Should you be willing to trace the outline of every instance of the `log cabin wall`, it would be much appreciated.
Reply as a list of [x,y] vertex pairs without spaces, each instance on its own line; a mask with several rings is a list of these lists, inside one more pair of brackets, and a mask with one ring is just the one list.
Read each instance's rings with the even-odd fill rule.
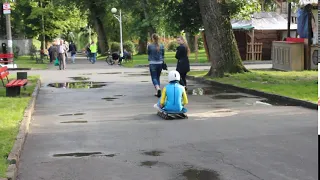
[[[263,43],[262,56],[262,60],[271,60],[272,41],[277,41],[281,40],[280,37],[280,32],[276,30],[255,30],[254,35],[254,42],[257,43]],[[247,42],[251,42],[251,37],[247,34],[252,32],[250,31],[244,31],[234,30],[234,34],[238,45],[238,47],[242,60],[246,60],[247,44]]]
[[250,38],[247,35],[247,31],[234,30],[235,39],[236,39],[240,55],[242,60],[246,60],[247,45],[247,41],[248,42]]
[[262,56],[262,60],[271,60],[271,56],[272,44],[273,41],[279,41],[280,39],[280,35],[277,30],[255,30],[254,37],[254,42],[259,43],[263,43]]

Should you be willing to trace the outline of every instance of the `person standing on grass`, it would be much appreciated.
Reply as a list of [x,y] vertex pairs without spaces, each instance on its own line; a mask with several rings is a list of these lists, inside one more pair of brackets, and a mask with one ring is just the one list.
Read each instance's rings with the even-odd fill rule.
[[183,37],[181,36],[180,35],[177,39],[177,41],[179,45],[176,52],[175,58],[178,60],[176,69],[180,74],[181,79],[179,83],[187,89],[187,85],[186,76],[187,74],[190,70],[190,65],[188,56],[190,55],[190,50],[187,43]]
[[90,60],[92,64],[95,64],[96,60],[97,52],[97,46],[93,40],[92,43],[91,42],[89,49],[90,47],[91,55],[91,59]]
[[71,55],[71,59],[73,64],[75,63],[75,58],[77,50],[76,46],[71,40],[69,47],[69,51]]
[[152,81],[154,86],[156,90],[156,95],[154,96],[161,97],[160,81],[160,77],[162,70],[162,65],[164,61],[164,48],[163,44],[160,44],[159,41],[159,35],[155,34],[152,34],[152,43],[148,45],[148,54],[149,68],[151,76]]

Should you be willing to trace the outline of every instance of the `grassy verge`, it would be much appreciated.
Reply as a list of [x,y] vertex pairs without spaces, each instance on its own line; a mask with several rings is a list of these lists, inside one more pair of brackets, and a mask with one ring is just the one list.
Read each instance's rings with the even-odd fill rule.
[[34,59],[32,60],[30,56],[19,56],[19,57],[14,59],[16,64],[17,64],[18,68],[24,68],[41,69],[46,69],[48,68],[48,64],[49,60],[48,61],[45,57],[44,62],[43,64],[36,64],[36,60]]
[[[315,103],[318,101],[317,95],[318,89],[317,85],[318,73],[317,71],[288,72],[274,71],[264,71],[252,70],[252,73],[236,74],[228,74],[222,78],[207,78],[223,83],[231,84],[237,86],[252,89],[258,90],[270,93],[282,95],[298,99],[309,101]],[[194,71],[187,74],[194,76],[205,76],[208,71]]]
[[[147,65],[148,63],[148,55],[133,55],[133,62],[124,63],[122,64],[126,67],[133,67],[137,65]],[[204,50],[200,50],[198,54],[198,62],[196,62],[194,53],[191,53],[189,57],[190,63],[205,63],[209,62],[207,60],[206,54]],[[176,64],[177,62],[177,60],[175,58],[175,52],[165,52],[165,62],[168,64]],[[97,55],[97,60],[105,60],[106,58],[106,56]]]
[[[12,148],[20,126],[19,126],[21,119],[22,121],[24,111],[28,104],[31,98],[31,95],[34,90],[37,81],[40,77],[32,76],[33,77],[28,77],[29,81],[28,85],[26,86],[26,90],[21,89],[21,97],[16,97],[10,98],[5,96],[6,91],[0,83],[0,178],[5,176],[6,171],[8,166],[7,161],[7,157],[10,152]],[[15,78],[14,76],[10,76],[10,78]]]

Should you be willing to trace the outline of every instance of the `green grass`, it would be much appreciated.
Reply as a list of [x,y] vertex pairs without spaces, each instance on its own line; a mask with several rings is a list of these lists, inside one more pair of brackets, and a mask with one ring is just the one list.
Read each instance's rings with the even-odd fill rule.
[[[126,67],[133,67],[137,65],[147,65],[148,63],[148,55],[133,55],[133,62],[124,63],[122,64]],[[175,52],[165,52],[165,62],[168,64],[176,64],[177,62],[177,60],[175,58]],[[198,57],[198,63],[205,63],[209,62],[207,60],[206,54],[204,50],[199,50]],[[190,63],[196,63],[195,58],[195,54],[193,53],[191,53],[189,57]],[[98,55],[97,60],[105,60],[106,58],[106,56],[104,56]]]
[[[6,171],[8,166],[7,161],[7,157],[10,152],[12,148],[20,126],[19,126],[21,119],[22,121],[24,111],[28,104],[31,98],[31,95],[35,87],[38,77],[34,76],[28,78],[29,81],[26,90],[21,89],[21,97],[5,97],[5,92],[7,91],[3,87],[1,82],[0,87],[0,178],[5,176]],[[13,75],[8,78],[15,78]]]
[[47,69],[48,67],[48,62],[50,61],[45,58],[45,59],[43,64],[37,64],[35,59],[32,60],[30,56],[19,56],[19,57],[14,59],[16,64],[17,64],[18,68],[24,68],[41,69]]
[[[252,70],[251,73],[237,74],[226,74],[226,76],[222,78],[208,78],[219,82],[224,83],[230,84],[241,87],[258,90],[266,92],[271,93],[282,95],[294,98],[309,101],[317,104],[318,99],[317,95],[318,91],[317,83],[318,75],[318,71],[287,72],[275,71],[268,71]],[[192,71],[188,75],[198,76],[198,77],[206,75],[207,71]]]

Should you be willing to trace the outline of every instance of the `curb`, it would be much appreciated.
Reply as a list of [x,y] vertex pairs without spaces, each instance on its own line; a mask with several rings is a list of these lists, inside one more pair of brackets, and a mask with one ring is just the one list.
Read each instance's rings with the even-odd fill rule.
[[[272,61],[252,61],[254,62],[248,61],[243,61],[243,65],[268,65],[272,64]],[[211,66],[211,64],[209,63],[192,63],[190,64],[191,68],[193,66]],[[140,64],[133,66],[136,68],[140,68],[149,67],[149,65],[147,64]],[[176,64],[170,64],[172,63],[166,65],[169,67],[176,67]]]
[[287,102],[296,106],[299,106],[315,110],[318,110],[318,104],[317,104],[310,102],[292,98],[290,97],[274,94],[269,93],[251,89],[244,88],[228,84],[222,83],[212,80],[205,79],[204,77],[199,77],[191,76],[187,75],[187,79],[193,80],[199,82],[207,84],[221,87],[226,88],[232,89],[240,92],[249,94],[262,97],[267,98],[271,100],[278,101]]
[[9,166],[6,173],[7,179],[4,180],[16,180],[18,174],[17,174],[20,157],[25,141],[29,131],[29,125],[32,118],[32,113],[33,115],[36,100],[38,96],[41,85],[41,80],[39,79],[35,88],[32,94],[31,100],[30,100],[28,105],[24,112],[23,120],[21,121],[18,136],[17,134],[16,140],[12,149],[7,159],[9,164]]
[[32,70],[32,68],[8,68],[9,71],[15,71],[28,70]]

